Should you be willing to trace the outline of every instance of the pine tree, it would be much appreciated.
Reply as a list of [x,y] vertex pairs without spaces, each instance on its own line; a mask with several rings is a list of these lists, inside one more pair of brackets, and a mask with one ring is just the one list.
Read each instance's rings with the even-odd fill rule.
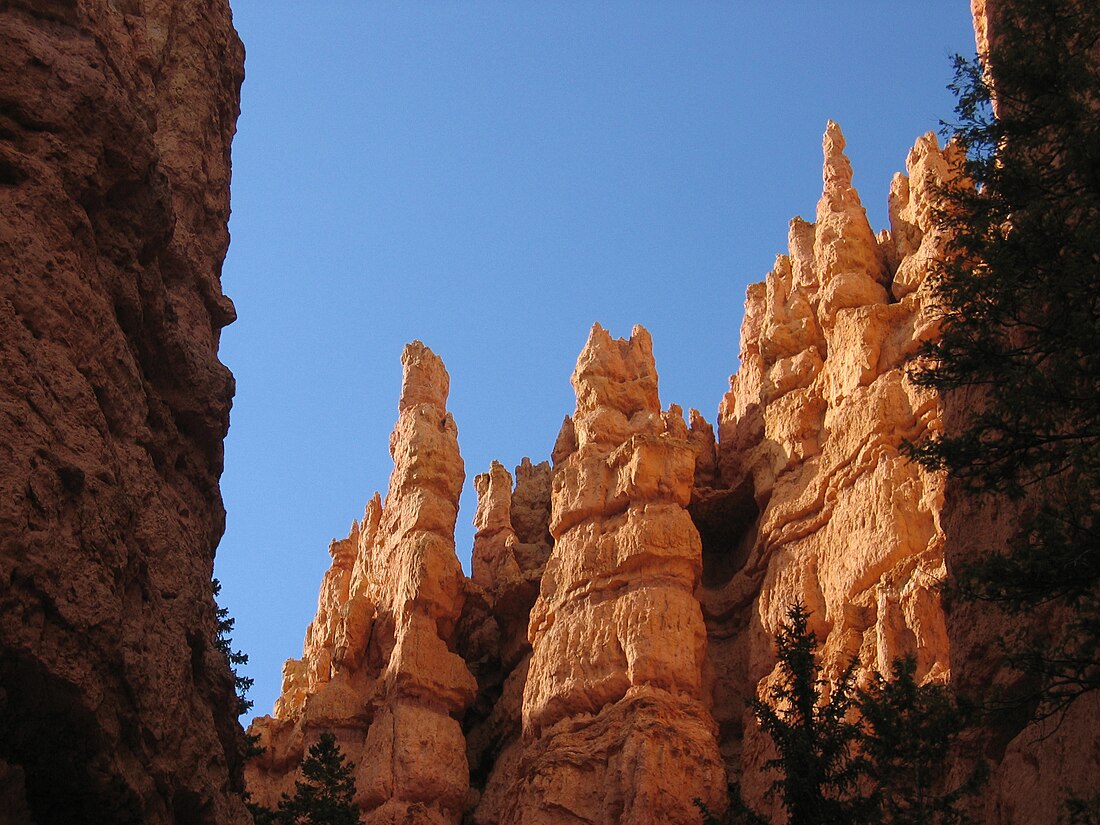
[[966,821],[960,810],[961,800],[977,791],[983,778],[982,761],[958,785],[950,786],[949,754],[957,747],[960,735],[968,724],[970,712],[945,686],[933,683],[918,685],[915,679],[916,660],[909,658],[894,661],[889,679],[874,673],[867,687],[859,690],[857,702],[862,721],[859,745],[871,791],[871,802],[877,813],[875,820],[888,825],[955,825]]
[[282,796],[274,820],[280,825],[359,825],[359,810],[355,803],[354,763],[345,763],[345,758],[332,733],[322,733],[317,743],[311,746],[307,758],[302,762],[301,771],[304,781],[296,780],[294,797]]
[[854,675],[858,662],[854,659],[836,682],[831,684],[827,701],[822,701],[827,682],[821,679],[816,653],[817,637],[808,627],[809,614],[798,601],[787,612],[787,621],[776,636],[780,681],[771,689],[768,703],[756,697],[752,702],[752,708],[761,727],[771,738],[780,754],[765,766],[780,773],[769,792],[779,797],[787,812],[789,825],[848,825],[864,821],[868,801],[859,794],[859,782],[863,767],[856,748],[860,735],[859,723],[850,718],[855,704]]
[[236,713],[238,717],[248,712],[253,706],[253,702],[246,697],[254,682],[253,678],[240,675],[237,668],[248,664],[248,655],[238,650],[234,650],[231,636],[236,620],[230,617],[228,609],[217,605],[216,600],[221,591],[220,581],[216,577],[213,581],[213,593],[215,600],[217,622],[216,627],[215,645],[226,657],[233,675],[237,706]]
[[[942,338],[927,345],[912,377],[949,395],[963,392],[969,419],[959,428],[910,449],[927,467],[947,470],[963,488],[1018,503],[1020,528],[1007,547],[972,547],[974,562],[956,573],[956,596],[994,602],[1023,619],[1005,641],[1011,664],[1032,675],[1038,693],[1027,698],[1036,720],[1062,714],[1082,694],[1100,688],[1100,93],[1100,5],[1093,0],[999,0],[991,48],[981,60],[956,59],[957,122],[951,135],[966,151],[963,172],[969,181],[948,186],[938,224],[955,235],[949,254],[933,282],[942,313]],[[1044,637],[1026,617],[1039,607],[1061,610],[1068,619]]]
[[[888,825],[954,825],[965,821],[959,810],[961,800],[977,791],[984,777],[983,761],[959,782],[951,784],[949,755],[959,750],[960,736],[972,718],[972,711],[941,684],[916,684],[914,659],[895,660],[889,679],[873,673],[864,689],[855,687],[856,658],[833,684],[821,679],[816,636],[808,627],[809,613],[796,601],[776,637],[780,681],[771,690],[767,702],[757,699],[751,703],[759,724],[775,744],[779,755],[765,766],[779,774],[768,793],[779,797],[786,811],[788,825],[816,825],[872,823]],[[737,785],[730,785],[731,805],[723,825],[766,825],[767,820],[743,802]],[[718,825],[719,820],[698,802],[705,824]]]

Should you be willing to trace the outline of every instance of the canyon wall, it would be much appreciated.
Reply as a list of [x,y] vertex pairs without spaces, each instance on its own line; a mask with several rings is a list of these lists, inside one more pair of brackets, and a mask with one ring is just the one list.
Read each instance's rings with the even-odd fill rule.
[[[274,715],[253,722],[264,755],[242,766],[232,676],[218,648],[211,572],[225,517],[218,486],[233,380],[217,358],[220,331],[235,315],[219,283],[228,237],[229,148],[236,122],[243,57],[225,0],[10,0],[0,10],[0,594],[0,818],[15,825],[92,822],[233,825],[250,821],[240,801],[244,778],[256,801],[271,806],[292,789],[308,745],[329,730],[356,767],[357,802],[368,823],[687,823],[701,820],[696,800],[720,813],[727,779],[739,781],[749,802],[766,810],[770,745],[745,707],[777,679],[773,637],[792,601],[808,606],[828,677],[857,655],[864,674],[913,655],[921,681],[949,682],[972,694],[1015,686],[995,641],[1011,618],[975,604],[942,605],[939,586],[975,548],[1002,544],[1015,528],[1013,512],[959,491],[901,456],[901,447],[966,417],[966,395],[944,400],[908,381],[905,361],[937,330],[928,279],[947,242],[931,221],[938,187],[952,175],[953,156],[930,134],[919,139],[889,191],[890,228],[875,234],[858,199],[839,126],[828,124],[824,138],[823,192],[813,222],[791,222],[788,251],[748,294],[739,365],[712,428],[698,411],[661,406],[650,338],[639,326],[624,340],[595,325],[572,377],[577,400],[546,463],[491,467],[478,478],[472,577],[463,576],[453,532],[464,475],[443,361],[418,341],[405,349],[389,491],[373,497],[347,537],[335,542],[301,660],[289,660]],[[1055,823],[1064,796],[1089,793],[1100,783],[1100,702],[1092,695],[1074,705],[1060,727],[1029,729],[1022,714],[991,717],[979,735],[992,777],[970,814],[973,821]],[[979,45],[996,36],[997,3],[973,0]],[[1055,623],[1061,616],[1040,610],[1026,621]]]
[[824,137],[824,187],[813,224],[796,218],[790,225],[789,254],[780,256],[764,283],[749,288],[741,342],[741,365],[720,408],[718,461],[722,482],[746,512],[736,530],[720,506],[721,492],[709,493],[710,509],[698,512],[718,546],[703,549],[716,571],[699,590],[712,640],[708,655],[716,677],[716,712],[723,730],[722,749],[741,771],[746,798],[760,806],[770,778],[761,768],[772,753],[744,703],[776,679],[772,640],[796,599],[811,612],[810,626],[821,642],[825,674],[835,676],[857,655],[863,668],[886,673],[895,657],[915,656],[918,680],[946,681],[950,672],[949,646],[938,586],[946,577],[942,526],[943,480],[901,456],[903,440],[918,441],[941,426],[939,399],[907,380],[905,362],[936,328],[926,276],[944,241],[930,223],[935,190],[952,172],[950,151],[941,151],[932,133],[918,140],[888,197],[891,228],[875,236],[855,190],[840,128],[830,122]]
[[[900,455],[903,440],[918,440],[941,425],[939,399],[906,379],[904,362],[935,329],[926,278],[945,241],[930,224],[935,189],[951,174],[952,159],[931,134],[920,138],[890,190],[891,230],[873,234],[854,188],[840,128],[830,122],[824,136],[824,187],[815,222],[792,221],[789,251],[748,295],[740,366],[718,415],[719,438],[698,411],[662,410],[650,336],[640,326],[624,341],[595,325],[573,375],[577,409],[565,419],[549,465],[520,464],[516,483],[499,463],[478,478],[472,579],[461,579],[451,540],[461,472],[449,483],[446,518],[433,519],[446,560],[447,600],[427,593],[402,607],[446,617],[440,637],[429,637],[452,692],[425,688],[409,692],[409,704],[458,733],[459,717],[466,737],[466,759],[431,759],[429,767],[472,779],[464,808],[457,783],[442,814],[476,823],[699,822],[698,799],[714,812],[722,810],[727,777],[740,780],[750,801],[766,808],[768,744],[746,709],[746,701],[775,679],[772,641],[789,605],[799,600],[811,610],[827,673],[836,674],[857,654],[866,670],[887,671],[894,658],[913,655],[920,680],[946,681],[950,674],[948,636],[937,586],[944,580],[943,481]],[[400,492],[408,461],[420,461],[422,485],[442,466],[462,467],[454,440],[421,442],[408,436],[409,350],[400,419],[392,443],[396,465],[385,507],[374,501],[349,538],[336,543],[302,661],[288,661],[276,714],[253,724],[269,751],[249,767],[249,788],[268,805],[289,790],[306,745],[323,730],[335,731],[364,779],[389,771],[391,755],[375,743],[388,675],[418,667],[392,638],[401,621],[381,593],[415,593],[416,571],[375,563],[379,544],[405,541],[386,517],[413,491]],[[392,786],[359,792],[369,822],[396,821],[376,814],[402,795],[396,778]],[[441,419],[443,391],[432,391],[432,415]]]
[[[1100,691],[1086,692],[1069,706],[1064,714],[1029,725],[1035,685],[1033,678],[1004,665],[1005,656],[1000,644],[1007,628],[1026,633],[1034,639],[1057,639],[1077,618],[1061,604],[1040,604],[1025,612],[1007,612],[990,603],[957,601],[948,614],[948,630],[953,662],[952,683],[965,695],[1010,698],[996,703],[986,718],[981,743],[991,766],[987,789],[973,807],[972,818],[976,821],[1003,823],[1058,823],[1063,801],[1071,797],[1095,799],[1100,782]],[[1018,533],[1020,516],[1027,513],[1044,493],[1041,483],[1008,507],[1004,499],[968,494],[957,481],[948,480],[941,519],[946,540],[946,558],[949,569],[962,567],[976,554],[995,552],[1009,545]],[[1000,40],[1011,5],[999,0],[971,0],[978,52],[988,55],[990,44]],[[951,393],[944,403],[943,421],[948,432],[957,431],[970,422],[981,401],[972,389]],[[1059,10],[1060,14],[1074,14],[1072,3]],[[1094,56],[1100,55],[1100,43],[1092,42]],[[996,92],[996,64],[990,67]],[[994,100],[994,104],[1000,112],[1005,102]],[[1094,801],[1091,816],[1098,814]]]
[[225,657],[214,646],[216,623],[211,581],[214,553],[225,519],[218,485],[234,379],[217,358],[219,330],[235,318],[233,306],[220,290],[220,269],[228,244],[230,145],[237,117],[243,58],[226,0],[12,0],[0,6],[0,430],[0,818],[13,823],[244,823],[233,681]]

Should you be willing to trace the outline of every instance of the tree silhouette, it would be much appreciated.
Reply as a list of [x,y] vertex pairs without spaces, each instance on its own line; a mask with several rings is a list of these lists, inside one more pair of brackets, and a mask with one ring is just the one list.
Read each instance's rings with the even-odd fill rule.
[[[1036,720],[1062,714],[1077,697],[1100,687],[1100,97],[1100,5],[1091,0],[1000,0],[989,53],[980,60],[956,59],[957,122],[950,131],[966,151],[965,180],[945,187],[946,206],[936,215],[939,226],[953,234],[948,256],[932,281],[942,314],[942,337],[929,343],[912,375],[917,382],[958,398],[968,411],[966,422],[909,450],[926,467],[947,470],[963,488],[1018,502],[1019,528],[1007,547],[973,547],[972,562],[956,572],[956,592],[961,598],[993,601],[1023,619],[1005,640],[1011,663],[1034,677],[1036,695],[1024,697]],[[1063,610],[1065,621],[1033,622],[1026,617],[1042,606]]]
[[[758,698],[751,702],[757,721],[776,746],[779,755],[765,765],[779,774],[768,793],[778,796],[786,811],[788,825],[819,825],[871,823],[890,825],[956,825],[965,821],[959,810],[961,801],[979,788],[984,775],[981,762],[959,782],[951,784],[949,755],[958,747],[960,735],[970,720],[970,711],[957,700],[946,686],[934,684],[917,685],[913,659],[895,660],[888,678],[873,673],[864,689],[855,687],[856,658],[834,682],[823,680],[816,654],[817,638],[808,627],[809,614],[798,601],[791,606],[776,638],[779,678],[765,701]],[[724,824],[765,825],[768,820],[743,802],[738,785],[730,786],[731,805]],[[718,825],[719,820],[700,804],[707,825]]]
[[248,655],[238,650],[234,650],[231,635],[236,621],[230,616],[228,608],[219,606],[216,600],[221,591],[220,581],[215,578],[212,583],[216,609],[216,626],[215,645],[227,659],[234,678],[234,685],[237,702],[236,714],[238,717],[248,712],[253,706],[253,702],[246,697],[254,683],[254,679],[241,675],[236,668],[247,664],[249,659]]
[[359,808],[354,804],[355,786],[353,775],[354,763],[345,763],[345,758],[332,733],[322,733],[317,743],[311,746],[307,758],[302,762],[301,771],[304,780],[296,780],[294,797],[284,795],[278,806],[274,821],[280,825],[357,825],[359,821]]
[[[863,820],[867,801],[859,794],[859,781],[863,767],[856,749],[860,736],[860,726],[849,718],[854,707],[854,674],[858,662],[854,659],[834,684],[822,680],[816,655],[817,637],[808,627],[809,614],[800,602],[795,602],[788,610],[786,623],[782,625],[776,638],[780,680],[769,691],[768,702],[754,697],[752,708],[760,726],[771,738],[780,754],[765,766],[780,773],[768,793],[778,796],[787,812],[789,825],[849,825]],[[827,687],[829,700],[821,702]]]
[[959,809],[961,800],[977,791],[984,777],[984,763],[979,760],[963,780],[952,786],[948,756],[956,746],[971,714],[956,698],[946,686],[933,683],[918,686],[915,677],[915,659],[907,658],[894,661],[889,679],[874,673],[867,687],[859,690],[857,703],[862,723],[859,748],[862,755],[876,821],[890,825],[953,825],[967,821]]

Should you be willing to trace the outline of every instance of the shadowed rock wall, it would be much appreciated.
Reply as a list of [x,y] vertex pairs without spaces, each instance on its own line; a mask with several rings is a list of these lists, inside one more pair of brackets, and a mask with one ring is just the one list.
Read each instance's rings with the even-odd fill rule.
[[230,142],[235,129],[243,56],[225,0],[15,0],[0,5],[0,789],[8,822],[245,823],[247,816],[233,790],[240,787],[233,685],[226,661],[214,647],[213,556],[225,519],[218,486],[234,380],[217,358],[219,330],[235,317],[231,302],[220,293],[220,269],[228,244]]
[[[1023,613],[1009,613],[990,603],[959,601],[954,603],[946,616],[953,662],[952,681],[957,689],[971,696],[999,698],[977,739],[992,767],[986,791],[973,803],[971,816],[976,821],[996,823],[1026,822],[1047,825],[1063,822],[1062,804],[1068,797],[1093,798],[1100,786],[1100,692],[1094,690],[1074,701],[1063,718],[1057,716],[1037,724],[1027,724],[1035,684],[1021,673],[1005,666],[1005,653],[1000,644],[1008,629],[1024,630],[1034,638],[1057,638],[1075,618],[1062,606],[1038,605]],[[1019,531],[1019,519],[1043,493],[1040,485],[1020,501],[1008,503],[1002,498],[980,497],[965,493],[955,481],[947,481],[942,519],[946,542],[946,559],[949,569],[958,569],[974,556],[1007,546]],[[1006,6],[998,0],[971,0],[978,52],[986,54],[1003,29]],[[943,421],[948,432],[965,425],[981,402],[973,389],[950,394],[945,400]],[[996,64],[991,71],[996,88]]]

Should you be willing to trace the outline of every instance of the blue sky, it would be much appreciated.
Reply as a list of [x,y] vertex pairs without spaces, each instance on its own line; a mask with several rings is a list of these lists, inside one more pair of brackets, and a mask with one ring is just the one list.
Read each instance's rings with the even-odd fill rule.
[[921,6],[876,2],[365,2],[233,0],[234,20],[246,47],[246,78],[233,154],[232,241],[222,278],[240,319],[223,332],[221,357],[238,379],[222,483],[229,521],[215,564],[224,603],[236,619],[234,642],[249,655],[256,714],[269,713],[278,693],[283,659],[299,655],[333,537],[343,537],[375,489],[384,492],[389,473],[388,436],[396,417],[401,348],[420,338],[444,359],[451,374],[451,401],[468,478],[458,524],[458,552],[468,570],[473,510],[472,478],[496,458],[511,468],[524,456],[547,459],[563,416],[574,408],[569,376],[593,321],[624,337],[639,322],[653,334],[663,402],[698,407],[712,423],[737,359],[745,287],[763,277],[786,246],[788,220],[799,214],[811,220],[821,186],[821,136],[828,118],[842,124],[858,187],[875,230],[886,227],[886,193],[915,138],[951,116],[950,54],[973,52],[968,2],[939,0]]

